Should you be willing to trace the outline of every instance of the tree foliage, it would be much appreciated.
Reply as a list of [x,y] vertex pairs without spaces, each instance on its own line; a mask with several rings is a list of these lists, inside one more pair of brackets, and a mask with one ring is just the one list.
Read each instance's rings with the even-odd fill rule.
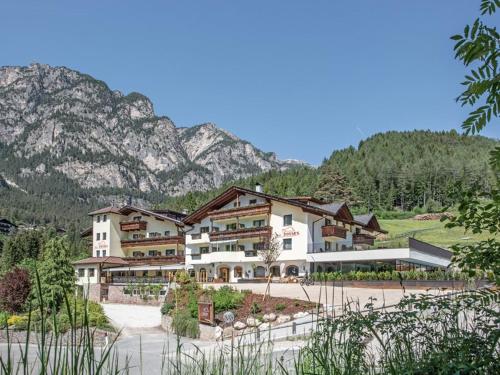
[[74,269],[71,263],[69,246],[65,238],[56,237],[49,240],[45,245],[43,249],[43,257],[38,270],[41,286],[41,292],[44,300],[49,308],[57,311],[63,301],[65,293],[69,293],[74,289],[75,281]]
[[318,188],[314,194],[314,196],[326,202],[343,201],[349,204],[354,202],[354,194],[346,178],[342,172],[331,164],[327,164],[320,168]]
[[42,232],[37,230],[30,230],[17,233],[16,235],[12,236],[7,239],[2,252],[2,270],[7,271],[25,259],[29,258],[32,259],[37,259],[39,258],[44,241],[44,236]]
[[31,284],[29,272],[21,268],[15,267],[5,274],[0,280],[0,306],[2,309],[11,313],[18,313],[22,311],[31,289]]

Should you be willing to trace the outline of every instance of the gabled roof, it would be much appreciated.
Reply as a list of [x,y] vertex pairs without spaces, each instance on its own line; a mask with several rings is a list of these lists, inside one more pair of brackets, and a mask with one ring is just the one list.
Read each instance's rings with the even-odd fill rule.
[[80,233],[80,237],[87,237],[92,235],[93,233],[93,227],[91,227],[93,226],[89,227],[85,229]]
[[376,217],[373,213],[369,213],[369,214],[358,215],[354,216],[354,221],[360,224],[367,229],[376,231],[382,233],[387,233],[387,231],[381,229],[381,228]]
[[335,219],[349,223],[353,223],[353,218],[346,204],[342,203],[334,207],[336,211],[334,212],[317,205],[312,205],[296,199],[267,194],[236,186],[232,186],[215,198],[208,202],[183,220],[187,224],[192,224],[199,221],[206,216],[210,210],[218,209],[232,200],[237,196],[247,194],[263,198],[268,201],[272,200],[302,208],[306,212],[312,213],[321,216],[333,216]]
[[111,206],[88,213],[91,216],[98,214],[113,213],[127,216],[128,215],[133,212],[137,212],[142,214],[148,216],[154,217],[160,220],[165,220],[170,221],[179,226],[183,226],[183,222],[169,215],[156,212],[149,210],[144,209],[129,205],[126,205],[120,208]]
[[107,257],[91,257],[83,259],[73,262],[74,265],[99,264],[109,264],[124,265],[128,265],[129,263],[121,258],[119,257],[109,256]]

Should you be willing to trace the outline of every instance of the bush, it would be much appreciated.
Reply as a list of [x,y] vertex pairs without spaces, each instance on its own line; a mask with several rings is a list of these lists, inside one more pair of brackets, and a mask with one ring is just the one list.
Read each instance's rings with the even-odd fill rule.
[[229,286],[223,286],[220,288],[212,292],[212,299],[214,303],[214,307],[216,313],[229,310],[234,309],[241,305],[246,295],[242,293]]
[[172,328],[175,333],[180,336],[188,337],[193,338],[198,338],[200,333],[199,329],[199,325],[197,319],[193,318],[189,310],[176,310],[172,317]]
[[0,329],[4,328],[8,323],[7,323],[9,316],[8,312],[0,311]]
[[251,313],[252,314],[254,315],[260,313],[262,310],[261,306],[255,302],[253,302],[250,309]]
[[284,310],[286,308],[286,304],[282,303],[277,303],[275,307],[275,310],[279,312]]
[[24,316],[13,315],[7,319],[7,324],[10,326],[14,326],[16,329],[23,330],[27,328],[28,317],[23,315]]
[[175,308],[175,304],[170,302],[165,302],[161,308],[161,314],[163,315],[167,315]]
[[406,271],[389,271],[388,270],[379,272],[373,271],[352,271],[345,273],[336,272],[324,273],[313,273],[312,278],[317,281],[338,281],[342,280],[347,281],[360,281],[364,280],[368,281],[383,280],[393,281],[408,280],[414,281],[427,280],[461,280],[465,281],[470,280],[467,274],[460,272],[446,272],[441,270],[429,271],[418,271],[414,270]]
[[0,281],[0,304],[1,308],[11,313],[17,313],[22,311],[31,290],[30,274],[24,269],[16,267],[4,275]]

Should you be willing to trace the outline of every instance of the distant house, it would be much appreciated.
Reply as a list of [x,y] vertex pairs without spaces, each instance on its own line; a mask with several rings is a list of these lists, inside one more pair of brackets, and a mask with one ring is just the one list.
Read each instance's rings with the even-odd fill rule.
[[0,234],[9,235],[16,231],[17,227],[14,223],[5,218],[0,218]]

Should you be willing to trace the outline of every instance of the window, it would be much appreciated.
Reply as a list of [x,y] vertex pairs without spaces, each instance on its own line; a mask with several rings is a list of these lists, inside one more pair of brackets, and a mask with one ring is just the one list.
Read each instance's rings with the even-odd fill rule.
[[299,270],[297,266],[293,265],[289,266],[288,266],[286,270],[286,275],[289,276],[298,276],[299,272]]
[[151,238],[156,237],[160,237],[160,233],[156,232],[149,232],[149,237]]
[[200,247],[200,253],[203,254],[208,254],[209,252],[209,247]]
[[239,204],[237,201],[233,203],[233,207],[235,207],[235,208],[239,206]]
[[80,277],[84,277],[85,275],[85,269],[81,268],[79,269],[78,270],[78,276]]
[[108,233],[104,232],[102,234],[102,239],[105,240],[107,239],[107,234]]
[[261,219],[263,220],[254,220],[253,222],[253,226],[256,227],[264,227],[265,225],[265,220]]
[[140,257],[144,256],[144,253],[140,251],[135,251],[132,253],[133,257]]
[[257,202],[257,200],[255,199],[250,199],[249,201],[249,205],[255,205]]
[[106,222],[107,220],[107,215],[103,215],[103,222]]
[[100,257],[100,250],[96,250],[96,257]]
[[107,251],[105,250],[102,251],[102,256],[105,257],[106,257],[106,255]]
[[331,219],[325,218],[325,225],[332,225]]
[[88,271],[88,277],[94,277],[95,275],[95,269],[93,268],[89,268]]
[[236,249],[236,245],[234,244],[226,244],[225,247],[225,251],[235,251]]
[[226,224],[226,230],[235,230],[237,229],[236,224],[237,223],[233,223],[231,224]]
[[357,234],[361,234],[361,228],[356,227],[355,229],[355,233]]
[[139,239],[140,237],[140,235],[138,234],[133,234],[132,238],[135,239]]
[[265,277],[265,268],[261,266],[259,266],[255,268],[254,273],[254,277]]
[[166,230],[168,231],[164,231],[164,236],[166,237],[170,236],[170,231]]
[[243,272],[242,267],[238,266],[237,265],[234,269],[234,277],[237,278],[241,278],[243,274]]
[[134,218],[133,216],[133,221],[141,221],[142,217],[143,216],[135,216]]
[[96,233],[96,240],[99,241],[100,239],[100,233]]
[[263,242],[256,242],[258,243],[253,243],[252,246],[253,246],[253,250],[263,250],[265,246],[265,243]]
[[283,226],[291,226],[292,224],[292,215],[290,214],[288,215],[284,215],[283,218]]
[[244,223],[240,223],[239,225],[240,229],[245,228],[245,224]]
[[238,245],[238,251],[245,251],[245,246],[243,245]]
[[175,249],[167,249],[165,252],[165,253],[167,256],[171,256],[175,255]]
[[200,227],[200,233],[208,233],[209,231],[209,227],[207,226],[203,226],[205,227]]
[[292,239],[290,238],[285,238],[287,239],[283,239],[283,250],[291,250],[292,248]]
[[97,217],[97,220],[96,220],[98,224],[101,220],[101,216],[99,214]]
[[148,252],[148,256],[155,256],[159,255],[157,250],[149,250]]
[[327,241],[325,241],[324,246],[325,244],[325,249],[326,251],[330,251],[331,249],[331,242]]

